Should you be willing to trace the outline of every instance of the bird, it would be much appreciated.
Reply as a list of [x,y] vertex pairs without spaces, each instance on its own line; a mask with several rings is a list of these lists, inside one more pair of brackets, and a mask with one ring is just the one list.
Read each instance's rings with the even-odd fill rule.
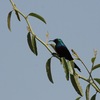
[[[55,38],[57,39],[51,40],[49,41],[53,41],[56,45],[55,46],[55,50],[57,53],[59,57],[65,57],[65,59],[70,61],[73,60],[74,60],[71,54],[66,46],[61,39]],[[77,66],[75,62],[74,63],[74,67],[77,68],[81,73],[81,69]]]

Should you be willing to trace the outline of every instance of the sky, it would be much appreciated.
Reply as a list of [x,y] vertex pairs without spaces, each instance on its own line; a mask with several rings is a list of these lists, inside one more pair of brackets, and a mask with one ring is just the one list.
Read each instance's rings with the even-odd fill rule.
[[[38,56],[35,56],[31,51],[28,46],[27,41],[27,25],[22,16],[21,18],[21,22],[18,21],[14,13],[12,14],[11,21],[11,29],[12,31],[10,32],[7,27],[7,17],[8,13],[12,10],[12,7],[9,0],[1,0],[0,3],[0,59],[0,100],[62,100],[75,100],[75,98],[79,96],[74,90],[70,81],[66,81],[65,74],[62,66],[59,61],[55,58],[53,58],[51,62],[53,81],[54,79],[54,84],[50,83],[47,77],[46,72],[45,66],[46,62],[51,56],[50,52],[39,42],[37,40]],[[95,48],[98,52],[97,57],[95,64],[96,64],[100,63],[100,0],[41,0],[43,1],[37,0],[13,0],[19,9],[23,14],[27,15],[31,12],[34,12],[39,14],[44,17],[47,23],[48,24],[45,24],[39,20],[35,18],[29,18],[29,20],[34,31],[37,36],[45,42],[46,40],[46,34],[48,31],[49,35],[49,39],[61,38],[66,45],[69,49],[69,50],[74,49],[89,69],[91,68],[91,59],[93,56],[93,51]],[[85,69],[83,65],[78,61],[76,61],[77,65],[81,68],[82,72],[81,73],[77,71],[77,72],[85,77],[88,77],[88,74]],[[100,76],[100,70],[98,69],[93,72],[93,76],[99,78]],[[83,89],[84,91],[87,84],[87,83],[81,80],[80,81]],[[95,92],[92,87],[91,90],[91,97]],[[97,95],[97,100],[100,98],[100,94]],[[85,97],[82,97],[81,100],[85,100]]]

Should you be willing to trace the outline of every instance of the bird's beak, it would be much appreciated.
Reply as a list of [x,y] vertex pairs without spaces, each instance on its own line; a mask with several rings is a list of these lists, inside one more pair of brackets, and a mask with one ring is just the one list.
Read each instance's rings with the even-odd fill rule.
[[47,42],[53,42],[55,40],[50,40]]

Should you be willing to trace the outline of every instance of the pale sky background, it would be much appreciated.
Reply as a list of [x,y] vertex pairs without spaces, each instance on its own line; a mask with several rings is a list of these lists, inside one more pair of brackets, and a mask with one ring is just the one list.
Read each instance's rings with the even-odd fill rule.
[[[9,31],[7,27],[7,15],[12,9],[12,7],[9,0],[0,0],[0,100],[75,100],[75,99],[78,95],[73,88],[71,83],[69,82],[71,81],[66,81],[65,74],[62,66],[57,59],[53,58],[52,61],[52,72],[54,83],[55,84],[51,84],[48,79],[46,73],[45,66],[47,59],[52,56],[51,55],[48,51],[42,44],[37,41],[38,50],[38,54],[39,54],[37,57],[32,53],[28,46],[27,41],[27,31],[26,27],[27,27],[25,20],[21,17],[21,22],[18,21],[14,13],[13,12],[11,24],[12,32]],[[77,52],[89,69],[91,68],[91,58],[93,55],[93,49],[97,49],[98,51],[97,59],[95,63],[96,64],[100,63],[100,0],[14,0],[14,1],[19,9],[26,15],[31,12],[35,12],[39,14],[44,17],[47,22],[47,25],[35,18],[30,18],[30,21],[34,31],[38,37],[42,39],[43,41],[47,41],[45,36],[47,31],[49,32],[49,39],[61,38],[70,50],[73,49]],[[88,75],[82,64],[78,61],[76,61],[77,65],[81,68],[82,72],[80,74],[85,76],[86,78]],[[100,70],[95,70],[95,72],[93,72],[94,77],[100,77]],[[81,80],[81,83],[84,90],[87,83]],[[95,93],[93,89],[91,87],[91,96]],[[100,100],[100,94],[98,94],[96,100]],[[84,96],[81,100],[85,100]]]

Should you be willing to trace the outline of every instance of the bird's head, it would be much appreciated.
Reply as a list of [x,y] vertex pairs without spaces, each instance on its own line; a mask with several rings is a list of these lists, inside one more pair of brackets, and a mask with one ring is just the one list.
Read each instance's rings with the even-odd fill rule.
[[63,40],[57,38],[53,40],[48,41],[51,42],[52,42],[52,41],[56,43],[56,44],[61,41]]

